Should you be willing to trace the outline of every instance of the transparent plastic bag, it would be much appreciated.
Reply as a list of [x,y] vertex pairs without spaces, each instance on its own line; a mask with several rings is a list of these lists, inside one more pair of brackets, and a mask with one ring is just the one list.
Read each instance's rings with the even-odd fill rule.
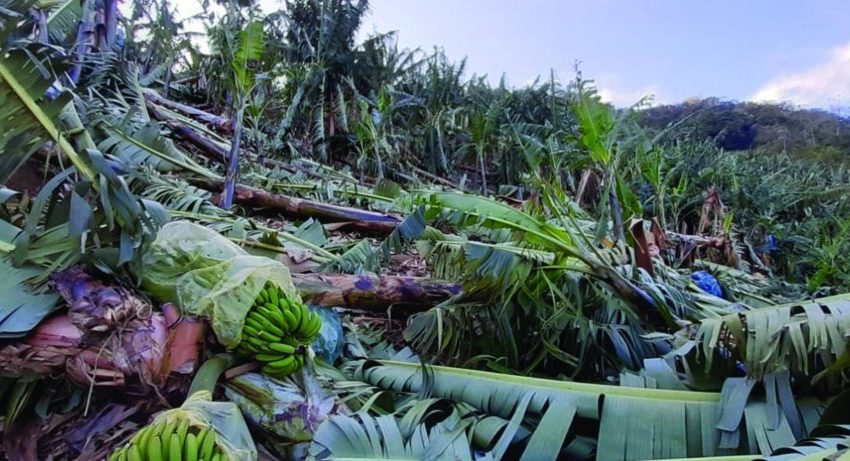
[[302,371],[298,379],[292,377],[282,380],[275,379],[258,373],[246,373],[235,377],[228,381],[225,390],[225,397],[239,406],[248,422],[287,441],[294,442],[309,442],[320,425],[330,417],[341,409],[332,395],[325,391],[309,371]]
[[278,261],[263,257],[250,255],[234,243],[212,230],[190,222],[176,221],[164,226],[143,258],[143,286],[150,293],[162,301],[174,303],[184,314],[208,317],[220,343],[230,348],[235,347],[240,341],[245,317],[262,288],[270,281],[289,294],[296,293],[288,268]]
[[216,445],[232,460],[255,460],[259,457],[257,451],[248,428],[238,406],[231,402],[220,402],[212,401],[211,392],[203,390],[190,395],[181,407],[166,411],[160,414],[154,419],[153,424],[173,422],[175,425],[183,421],[187,421],[193,426],[214,429],[216,436]]

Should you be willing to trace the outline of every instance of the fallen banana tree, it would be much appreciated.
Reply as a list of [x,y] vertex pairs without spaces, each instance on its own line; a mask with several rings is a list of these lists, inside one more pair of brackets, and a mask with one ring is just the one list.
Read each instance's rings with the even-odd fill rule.
[[[178,102],[172,101],[163,97],[154,91],[146,91],[144,95],[146,101],[151,102],[169,109],[181,112],[215,128],[220,131],[227,132],[231,130],[231,123],[228,118],[210,113]],[[151,107],[149,103],[147,107]]]
[[[196,120],[213,127],[218,131],[226,133],[231,130],[231,122],[226,118],[197,109],[174,101],[168,100],[153,91],[145,91],[146,109],[153,118],[163,123],[175,134],[196,147],[201,155],[220,164],[225,164],[229,148],[225,139],[209,131],[202,133],[198,131]],[[279,168],[292,173],[300,172],[314,178],[327,180],[341,175],[332,169],[328,168],[334,175],[328,175],[316,169],[323,166],[315,163],[314,168],[301,165],[283,162],[279,160],[257,156],[251,152],[247,152],[247,156],[251,161],[258,160],[261,164]],[[177,111],[192,117],[187,117],[172,111]],[[302,162],[309,161],[301,158]]]
[[[401,223],[401,219],[391,215],[354,208],[335,205],[273,193],[260,189],[237,184],[234,193],[234,201],[239,204],[256,208],[265,208],[295,216],[315,218],[323,222],[347,222],[349,228],[371,234],[388,235]],[[206,179],[192,180],[195,185],[210,190],[220,190],[224,182]]]
[[[364,360],[347,364],[352,379],[362,380],[380,388],[405,393],[422,394],[468,404],[488,414],[511,420],[517,425],[527,420],[533,429],[525,442],[523,459],[556,459],[566,441],[590,430],[596,440],[596,460],[655,459],[742,454],[767,454],[780,447],[792,445],[816,426],[823,406],[821,402],[806,400],[783,402],[757,397],[753,389],[756,382],[740,378],[728,379],[722,393],[633,388],[551,380],[437,366],[421,366],[415,363]],[[777,389],[766,388],[766,395],[776,395]]]
[[305,300],[312,304],[327,307],[343,307],[356,309],[385,311],[392,307],[408,311],[419,311],[432,307],[449,298],[462,292],[462,288],[460,284],[418,277],[360,275],[332,274],[292,274],[293,282]]

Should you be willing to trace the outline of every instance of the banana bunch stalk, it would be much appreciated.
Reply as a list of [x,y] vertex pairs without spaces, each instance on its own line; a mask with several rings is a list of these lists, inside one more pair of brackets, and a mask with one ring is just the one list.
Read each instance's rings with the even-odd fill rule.
[[310,312],[298,295],[290,295],[280,290],[273,284],[268,282],[255,301],[246,318],[242,333],[243,338],[237,349],[241,354],[251,356],[256,360],[264,363],[262,371],[269,376],[282,378],[303,368],[305,351],[316,337],[322,325],[320,316]]
[[135,434],[128,445],[112,453],[108,461],[225,461],[230,458],[216,446],[216,435],[213,429],[190,425],[189,421],[184,420],[178,424],[167,422],[147,426]]

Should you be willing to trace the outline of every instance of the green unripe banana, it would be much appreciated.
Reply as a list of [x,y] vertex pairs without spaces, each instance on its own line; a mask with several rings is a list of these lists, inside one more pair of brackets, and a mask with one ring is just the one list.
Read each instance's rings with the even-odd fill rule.
[[159,435],[153,435],[151,439],[147,448],[148,457],[147,457],[149,461],[163,461],[162,450],[163,449],[161,439]]
[[150,438],[154,431],[154,428],[151,426],[147,426],[135,435],[138,440],[136,444],[139,448],[141,457],[146,458],[148,442],[149,442]]
[[132,444],[128,451],[128,461],[144,461],[139,445]]
[[182,443],[178,435],[176,433],[171,436],[170,440],[169,449],[169,454],[168,461],[182,461]]
[[259,337],[259,332],[260,330],[250,326],[251,325],[244,325],[243,328],[243,332],[253,337]]
[[267,331],[278,336],[282,336],[286,333],[279,326],[281,323],[287,326],[282,316],[278,313],[274,316],[265,315],[262,313],[255,311],[250,313],[247,318],[246,323],[250,321],[260,326],[254,326],[259,331]]
[[176,432],[178,438],[182,445],[186,438],[189,430],[189,422],[185,420],[178,425]]
[[302,312],[299,307],[298,305],[293,304],[290,309],[290,311],[294,316],[296,321],[295,323],[295,327],[290,331],[297,331],[297,330],[302,322],[303,321],[302,316]]
[[198,461],[199,448],[197,436],[195,434],[189,433],[186,438],[184,446],[183,455],[183,461]]
[[281,359],[282,357],[281,355],[277,354],[258,354],[254,356],[254,359],[261,362],[273,362]]
[[267,341],[260,340],[259,338],[255,337],[246,337],[245,336],[244,341],[246,341],[255,347],[260,350],[265,350],[266,345]]
[[281,314],[286,322],[288,331],[294,331],[297,325],[297,320],[294,314],[289,310],[281,310]]
[[204,459],[208,460],[212,459],[213,451],[215,447],[215,436],[214,431],[209,430],[204,434],[204,438],[201,444],[201,452],[200,457]]
[[286,354],[294,354],[296,350],[294,346],[286,344],[278,343],[269,343],[267,347],[272,351],[281,353]]
[[254,311],[259,313],[273,323],[277,325],[283,324],[285,326],[284,318],[279,309],[276,305],[268,304],[260,306],[255,306]]

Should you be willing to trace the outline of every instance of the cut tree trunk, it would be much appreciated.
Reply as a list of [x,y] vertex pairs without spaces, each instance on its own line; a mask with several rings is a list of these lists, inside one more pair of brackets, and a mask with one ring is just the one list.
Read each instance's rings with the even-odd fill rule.
[[[257,188],[237,184],[234,193],[234,202],[239,204],[256,208],[266,208],[292,215],[314,218],[322,222],[342,222],[347,223],[343,227],[370,234],[388,235],[401,223],[401,219],[391,215],[353,208],[327,204],[320,202],[271,193]],[[212,191],[221,190],[222,182],[205,179],[193,179],[192,182],[200,187]]]
[[[344,227],[374,235],[387,235],[393,231],[402,220],[394,216],[352,208],[339,206],[277,194],[248,186],[236,184],[233,198],[235,203],[251,207],[266,208],[298,216],[315,218],[322,222],[351,222]],[[169,121],[168,125],[171,130],[196,146],[204,156],[223,165],[229,155],[226,148],[210,140],[191,128],[178,122]],[[219,192],[224,185],[223,181],[204,179],[192,179],[193,184],[210,191]],[[147,104],[152,116],[158,120],[169,120],[153,104]]]
[[227,157],[228,151],[226,147],[209,139],[190,127],[178,121],[172,120],[164,114],[156,105],[152,104],[148,100],[147,108],[153,118],[163,123],[173,132],[198,148],[200,154],[213,161],[221,164],[225,164]]
[[417,277],[387,276],[365,276],[330,274],[293,274],[293,281],[305,300],[311,304],[329,307],[341,307],[377,311],[386,311],[391,307],[405,311],[423,311],[461,292],[462,288],[460,284]]

